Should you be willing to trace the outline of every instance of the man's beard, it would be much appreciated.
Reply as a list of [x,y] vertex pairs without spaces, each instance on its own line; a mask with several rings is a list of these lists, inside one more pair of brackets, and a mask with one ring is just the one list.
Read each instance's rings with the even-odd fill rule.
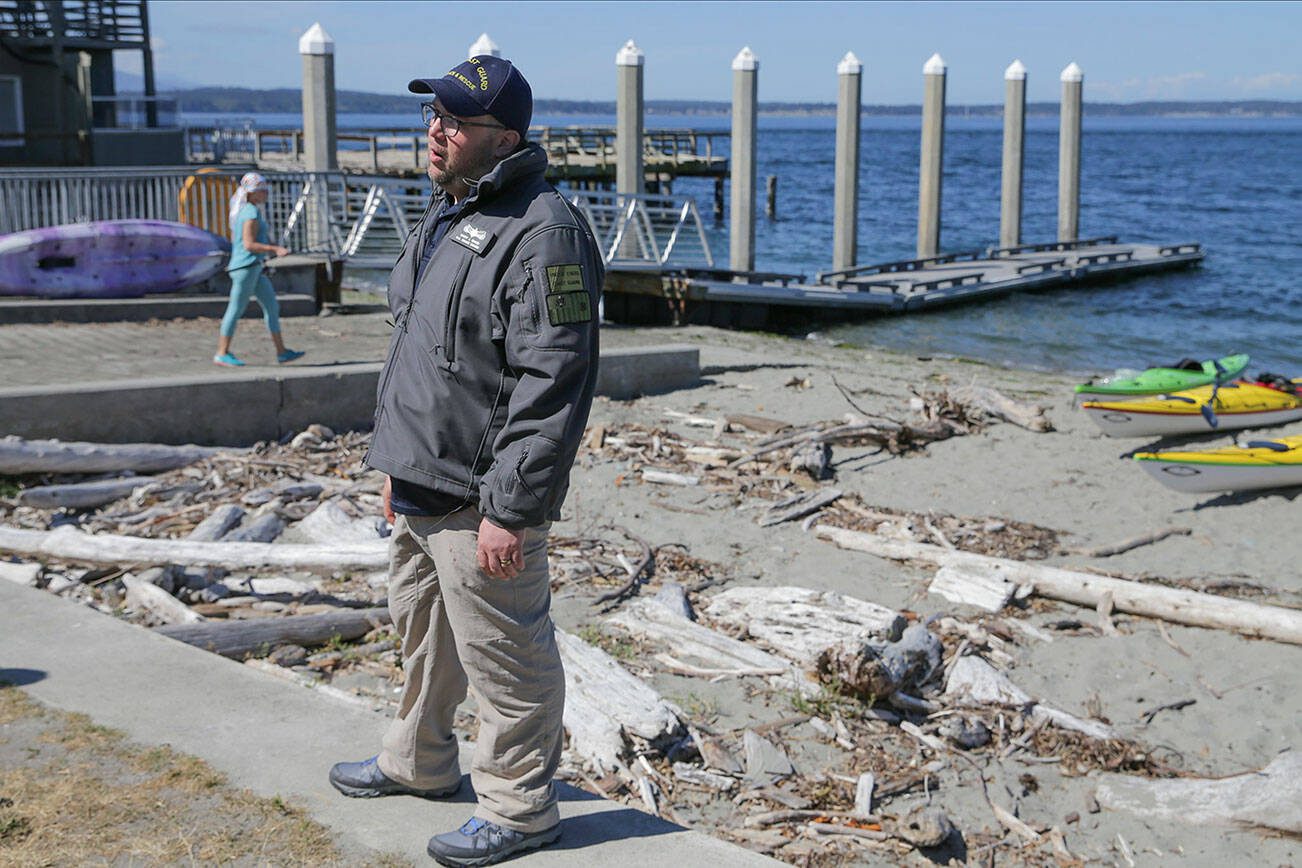
[[444,189],[461,184],[473,189],[482,177],[492,171],[501,161],[490,153],[470,167],[454,170],[449,167],[441,171],[436,171],[432,177],[435,184]]

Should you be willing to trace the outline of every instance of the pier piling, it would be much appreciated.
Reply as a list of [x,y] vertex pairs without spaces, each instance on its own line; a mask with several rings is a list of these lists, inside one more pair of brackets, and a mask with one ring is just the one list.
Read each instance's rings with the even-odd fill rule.
[[1005,71],[1005,94],[999,247],[1014,247],[1021,244],[1021,229],[1023,190],[1026,90],[1027,70],[1020,60],[1015,60]]
[[837,65],[838,87],[834,180],[833,270],[853,268],[856,263],[858,194],[860,144],[860,118],[862,65],[853,52],[848,52]]
[[484,31],[468,49],[468,59],[483,56],[488,56],[500,58],[502,54],[499,46]]
[[[298,48],[302,57],[303,79],[302,93],[304,165],[308,172],[337,171],[337,130],[334,61],[335,42],[318,21],[301,36]],[[325,189],[313,191],[305,216],[308,248],[318,248],[330,239],[330,215]]]
[[940,243],[945,101],[947,67],[937,52],[924,65],[924,96],[920,156],[917,258],[923,259],[938,256]]
[[755,260],[756,143],[758,58],[747,45],[732,60],[733,79],[730,174],[731,181],[730,268],[735,271],[753,271]]
[[305,169],[315,172],[337,170],[336,95],[334,69],[335,42],[318,22],[306,31],[299,40],[299,51],[302,57],[303,81],[302,98]]
[[1073,61],[1061,72],[1062,98],[1060,111],[1058,205],[1058,241],[1076,240],[1079,236],[1080,177],[1082,100],[1083,90],[1083,70]]
[[770,219],[776,219],[777,215],[776,210],[776,204],[778,181],[778,176],[769,174],[766,178],[766,216]]
[[615,140],[616,160],[616,192],[621,193],[641,194],[646,189],[642,153],[644,114],[644,55],[631,38],[617,53],[616,132]]

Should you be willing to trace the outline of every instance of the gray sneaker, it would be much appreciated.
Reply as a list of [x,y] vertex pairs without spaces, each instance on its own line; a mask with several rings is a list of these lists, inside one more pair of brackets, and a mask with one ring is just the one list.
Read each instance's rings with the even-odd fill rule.
[[553,843],[560,837],[560,824],[538,832],[528,833],[507,829],[477,817],[473,817],[457,830],[435,836],[428,843],[427,852],[441,865],[459,868],[473,868],[498,863],[523,852]]
[[392,795],[411,795],[424,798],[444,798],[452,795],[459,789],[460,781],[449,788],[430,790],[416,789],[388,778],[378,767],[377,756],[364,761],[336,763],[330,770],[329,780],[336,789],[347,796],[357,798],[369,798]]

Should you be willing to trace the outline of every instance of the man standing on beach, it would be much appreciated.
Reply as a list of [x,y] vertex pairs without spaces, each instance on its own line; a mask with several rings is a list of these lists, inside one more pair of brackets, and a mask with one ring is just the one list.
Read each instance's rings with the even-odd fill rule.
[[345,796],[364,797],[406,794],[436,799],[453,795],[461,782],[453,713],[470,688],[478,704],[479,728],[470,777],[479,800],[475,815],[457,830],[432,837],[428,852],[443,865],[486,865],[559,838],[557,798],[552,779],[562,750],[563,673],[549,612],[550,594],[546,544],[549,525],[558,515],[594,393],[598,352],[597,305],[605,269],[587,222],[545,179],[546,153],[525,139],[533,110],[530,86],[511,62],[479,56],[457,66],[441,78],[412,80],[409,91],[433,96],[422,105],[434,197],[391,272],[388,295],[395,326],[378,390],[375,430],[366,463],[386,474],[385,513],[395,524],[390,546],[389,607],[402,644],[405,678],[400,704],[376,758],[334,765],[329,779]]

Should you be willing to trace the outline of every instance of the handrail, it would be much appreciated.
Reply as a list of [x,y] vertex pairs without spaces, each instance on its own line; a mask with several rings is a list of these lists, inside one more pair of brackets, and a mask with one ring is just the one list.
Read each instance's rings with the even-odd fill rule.
[[955,262],[980,259],[984,251],[972,250],[939,255],[932,257],[897,261],[860,266],[834,271],[816,272],[815,281],[821,283],[842,283],[845,278],[871,274],[881,274],[905,272],[922,269],[930,266]]

